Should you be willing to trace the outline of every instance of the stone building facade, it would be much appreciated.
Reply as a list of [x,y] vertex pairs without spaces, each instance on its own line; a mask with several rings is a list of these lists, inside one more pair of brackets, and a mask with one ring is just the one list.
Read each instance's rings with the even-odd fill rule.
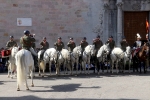
[[[10,34],[11,36],[12,34],[19,45],[19,40],[22,35],[24,30],[29,30],[33,34],[37,34],[35,35],[36,41],[36,47],[40,47],[39,42],[43,39],[41,38],[46,36],[51,48],[59,35],[66,45],[70,37],[73,37],[77,45],[78,45],[83,37],[87,37],[87,41],[91,44],[93,39],[99,34],[104,44],[111,34],[116,42],[116,46],[119,46],[119,42],[121,41],[122,36],[126,36],[130,43],[134,41],[134,36],[136,35],[136,31],[142,34],[143,40],[146,33],[145,24],[144,22],[146,18],[150,21],[150,0],[0,0],[0,47],[5,47],[6,43],[9,39]],[[31,18],[32,26],[18,26],[18,22],[17,18]],[[142,11],[146,15],[142,17],[136,17],[132,20],[138,19],[134,21],[137,22],[141,20],[143,22],[136,23],[132,23],[131,15],[134,17],[135,14],[143,16]],[[142,28],[139,28],[135,25],[139,25],[139,24],[143,25]],[[133,30],[132,29],[131,25],[135,26]]]

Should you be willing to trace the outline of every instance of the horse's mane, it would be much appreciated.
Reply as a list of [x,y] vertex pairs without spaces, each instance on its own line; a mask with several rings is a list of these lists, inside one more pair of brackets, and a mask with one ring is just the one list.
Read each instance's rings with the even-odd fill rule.
[[78,50],[82,51],[82,50],[81,46],[76,46],[73,50],[73,52],[77,52]]
[[98,52],[99,55],[101,56],[102,55],[105,44],[102,46],[101,46]]
[[14,57],[15,57],[15,56],[18,51],[18,47],[13,47],[11,52],[11,56]]
[[96,47],[93,45],[89,45],[85,47],[85,50],[86,52],[90,50],[91,47]]

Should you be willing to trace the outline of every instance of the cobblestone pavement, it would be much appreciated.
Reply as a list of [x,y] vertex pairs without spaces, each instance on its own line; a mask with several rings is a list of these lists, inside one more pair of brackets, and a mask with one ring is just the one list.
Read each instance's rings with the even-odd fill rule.
[[[130,74],[126,72],[125,74],[121,73],[117,74],[116,73],[112,74],[108,73],[101,74],[99,75],[91,73],[92,74],[88,75],[81,74],[77,76],[73,75],[74,76],[68,75],[55,76],[57,75],[48,76],[50,75],[47,72],[45,77],[39,77],[37,72],[36,75],[34,79],[34,83],[35,87],[30,87],[29,86],[30,90],[25,90],[25,86],[21,86],[21,91],[16,91],[17,89],[16,77],[12,78],[14,79],[7,78],[7,73],[0,73],[0,100],[41,100],[39,99],[46,100],[113,100],[150,100],[150,70],[147,74],[141,73],[143,74],[136,73],[132,73]],[[29,78],[28,80],[28,84],[31,85],[31,82]]]

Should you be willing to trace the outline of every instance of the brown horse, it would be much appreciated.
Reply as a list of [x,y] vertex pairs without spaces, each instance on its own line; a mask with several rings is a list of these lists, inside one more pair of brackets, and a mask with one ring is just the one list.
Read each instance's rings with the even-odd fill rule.
[[148,56],[149,48],[147,44],[148,43],[144,43],[144,44],[136,54],[137,55],[133,56],[133,73],[135,71],[135,67],[138,73],[138,67],[140,67],[140,74],[141,72],[141,68],[143,65],[144,70],[144,73],[146,73],[146,69],[145,66],[146,60]]

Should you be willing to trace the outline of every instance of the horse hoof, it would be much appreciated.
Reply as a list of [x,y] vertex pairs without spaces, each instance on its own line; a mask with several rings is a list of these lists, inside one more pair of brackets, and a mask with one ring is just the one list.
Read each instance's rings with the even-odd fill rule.
[[13,77],[10,78],[13,79]]
[[9,78],[10,78],[10,76],[6,76]]
[[31,87],[34,87],[34,84],[32,84]]
[[44,75],[41,76],[44,77]]
[[29,88],[25,89],[28,90],[29,90]]
[[19,87],[17,90],[18,91],[20,91]]
[[41,76],[41,74],[38,75]]

